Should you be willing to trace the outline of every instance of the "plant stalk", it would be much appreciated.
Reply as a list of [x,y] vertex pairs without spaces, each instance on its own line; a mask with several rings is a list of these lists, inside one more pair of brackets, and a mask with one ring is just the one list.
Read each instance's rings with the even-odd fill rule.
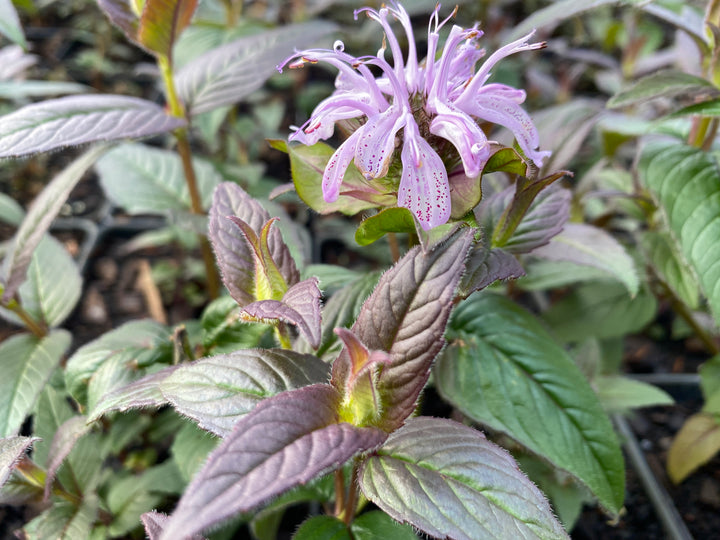
[[342,468],[336,470],[334,474],[335,500],[335,504],[334,515],[339,518],[344,510],[345,502],[345,492],[344,477]]
[[[192,154],[187,135],[187,129],[183,127],[174,131],[177,143],[177,150],[180,157],[191,203],[191,210],[193,214],[201,215],[205,214],[192,161]],[[170,59],[164,55],[160,55],[157,60],[166,90],[166,96],[171,116],[188,119],[185,109],[179,99],[175,88]],[[206,236],[198,235],[201,252],[206,272],[208,295],[212,300],[219,296],[220,287],[218,274],[215,265],[212,249]]]
[[346,525],[350,525],[355,515],[358,496],[358,489],[357,482],[359,471],[357,463],[354,463],[348,488],[348,494],[342,514],[340,517]]
[[8,304],[4,305],[5,308],[10,310],[18,316],[29,331],[38,338],[41,339],[47,336],[48,330],[44,324],[39,323],[26,311],[22,307],[16,300],[11,300]]

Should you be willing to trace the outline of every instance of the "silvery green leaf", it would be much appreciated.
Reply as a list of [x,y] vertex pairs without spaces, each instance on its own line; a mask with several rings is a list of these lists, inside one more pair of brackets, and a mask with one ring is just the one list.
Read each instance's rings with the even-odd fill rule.
[[213,49],[189,62],[174,77],[179,96],[193,115],[238,102],[262,86],[266,79],[275,73],[276,65],[297,49],[302,49],[335,30],[335,25],[324,21],[314,21],[283,27],[240,39]]
[[19,18],[14,6],[12,0],[0,0],[0,33],[9,39],[13,42],[18,44],[27,49],[27,44]]
[[52,485],[59,467],[70,453],[78,440],[88,432],[90,427],[86,422],[86,418],[80,415],[70,418],[60,425],[54,436],[49,449],[47,464],[46,463],[47,475],[45,481],[45,499],[49,496]]
[[241,419],[216,450],[212,452],[207,462],[188,487],[165,527],[161,540],[167,540],[198,533],[239,513],[251,510],[278,495],[340,466],[354,455],[376,447],[386,439],[387,435],[377,428],[359,428],[346,423],[338,423],[337,412],[341,395],[332,387],[325,384],[310,386],[277,395],[262,402],[249,414]]
[[28,334],[21,334],[13,336],[0,343],[0,357],[2,361],[3,374],[0,378],[0,438],[16,435],[27,415],[31,412],[40,393],[69,346],[71,341],[71,335],[63,330],[55,330],[45,337],[40,339]]
[[[187,210],[191,208],[191,201],[180,158],[177,153],[134,143],[127,143],[114,148],[97,161],[96,167],[104,191],[111,200],[130,214],[154,214],[180,210]],[[223,178],[211,164],[203,160],[195,159],[193,165],[197,179],[197,185],[203,208],[209,208],[213,191]]]
[[[54,178],[33,202],[14,237],[10,252],[6,256],[3,264],[1,277],[6,286],[1,299],[6,302],[12,297],[25,279],[26,272],[31,260],[33,253],[72,190],[87,170],[98,158],[105,151],[105,147],[97,147],[89,150],[75,160]],[[0,133],[3,128],[2,120],[0,122]]]
[[57,98],[27,105],[0,118],[0,157],[16,157],[93,142],[146,137],[171,131],[185,125],[185,121],[168,115],[163,108],[152,102],[138,98],[116,95],[98,95],[91,94]]
[[32,445],[35,441],[40,440],[36,437],[28,437],[15,436],[6,438],[0,438],[0,487],[2,487],[8,479],[16,464],[24,454]]
[[398,521],[409,523],[432,537],[471,540],[480,538],[507,539],[565,539],[569,537],[555,517],[545,496],[519,469],[516,462],[507,451],[489,441],[479,431],[447,419],[417,417],[407,421],[405,425],[392,434],[384,444],[363,463],[359,476],[360,488],[365,496]]

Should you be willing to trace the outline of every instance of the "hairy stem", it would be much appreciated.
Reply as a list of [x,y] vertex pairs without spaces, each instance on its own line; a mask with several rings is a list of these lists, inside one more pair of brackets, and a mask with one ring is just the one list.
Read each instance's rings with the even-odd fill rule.
[[335,498],[335,505],[334,514],[336,517],[340,517],[344,509],[345,503],[345,490],[344,477],[342,468],[335,470],[334,476]]
[[[182,162],[182,166],[191,202],[191,210],[193,214],[205,215],[199,190],[197,179],[192,162],[192,153],[187,134],[187,129],[183,127],[174,131],[177,143],[177,150]],[[171,62],[167,56],[162,55],[157,58],[166,91],[166,97],[171,116],[187,118],[186,112],[177,95],[174,82]],[[198,235],[201,252],[206,272],[208,294],[212,300],[219,296],[220,287],[218,274],[215,265],[213,253],[206,236]]]
[[349,526],[355,515],[358,496],[358,482],[357,482],[359,471],[359,466],[356,461],[353,465],[351,476],[348,488],[348,495],[346,500],[344,509],[341,516],[337,516],[340,518]]

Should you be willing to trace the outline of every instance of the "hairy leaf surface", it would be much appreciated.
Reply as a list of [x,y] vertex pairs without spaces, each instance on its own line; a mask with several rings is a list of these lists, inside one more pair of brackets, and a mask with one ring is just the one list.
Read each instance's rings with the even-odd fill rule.
[[[163,213],[173,210],[187,210],[191,208],[191,202],[180,159],[176,153],[139,144],[128,143],[114,148],[99,160],[96,166],[103,189],[111,200],[130,214],[152,214]],[[209,208],[213,191],[222,181],[222,177],[211,164],[203,160],[195,159],[193,165],[197,179],[197,185],[204,210]]]
[[513,255],[499,248],[489,249],[481,244],[472,248],[466,264],[466,271],[461,280],[460,291],[463,296],[469,296],[472,292],[481,290],[499,280],[516,279],[525,275],[524,269]]
[[273,74],[276,65],[295,50],[302,49],[335,30],[335,25],[321,20],[306,23],[291,25],[243,38],[216,48],[196,58],[183,67],[177,74],[175,79],[178,95],[193,115],[238,102],[262,86],[265,80]]
[[[225,285],[234,299],[242,306],[255,301],[255,254],[241,228],[227,217],[236,216],[249,225],[257,234],[270,217],[267,211],[236,184],[226,182],[217,187],[213,196],[213,202],[210,212],[209,236],[213,246]],[[267,240],[270,254],[287,284],[291,286],[299,281],[299,272],[278,228],[270,227]]]
[[90,409],[87,422],[91,422],[112,411],[125,411],[137,408],[159,407],[168,403],[160,390],[160,382],[166,378],[176,369],[181,366],[173,366],[144,377],[127,385],[119,387],[99,398],[94,407]]
[[179,536],[195,534],[240,512],[248,511],[296,485],[304,483],[340,465],[357,453],[376,447],[386,439],[386,433],[374,428],[359,428],[343,423],[337,423],[337,410],[341,395],[329,385],[314,385],[297,390],[280,394],[264,401],[236,424],[233,430],[213,453],[186,491],[166,526],[162,538],[169,540]]
[[36,437],[29,437],[13,436],[15,437],[0,438],[0,487],[2,487],[8,479],[16,464],[24,454],[38,438]]
[[[33,202],[14,237],[11,249],[4,259],[1,276],[6,286],[1,299],[6,302],[11,298],[25,279],[26,272],[34,252],[72,190],[87,170],[103,152],[105,148],[100,147],[91,149],[72,162],[69,166],[56,176]],[[0,133],[4,128],[2,122],[0,122]]]
[[[384,413],[380,423],[385,430],[396,429],[413,410],[418,397],[428,379],[432,362],[444,344],[443,336],[455,293],[472,239],[472,230],[457,230],[447,239],[424,252],[420,247],[413,248],[392,268],[383,275],[373,293],[364,304],[352,330],[358,339],[370,350],[390,352],[391,362],[384,367],[378,378],[378,387]],[[333,365],[333,384],[342,390],[351,372],[350,357],[344,350]]]
[[460,305],[453,315],[448,336],[453,341],[437,362],[434,373],[437,387],[443,397],[473,419],[505,433],[560,468],[568,471],[587,485],[609,511],[617,514],[622,506],[624,494],[624,466],[621,452],[611,424],[589,384],[567,353],[555,343],[547,332],[532,315],[504,297],[487,294],[473,297]]
[[272,349],[250,349],[203,359],[187,364],[170,368],[170,374],[164,380],[158,377],[161,393],[179,412],[197,421],[199,426],[222,437],[228,435],[240,417],[250,412],[258,403],[271,396],[289,390],[327,381],[329,377],[329,367],[315,356],[296,353],[292,350]]
[[3,374],[0,378],[0,437],[7,437],[17,434],[26,416],[31,412],[40,393],[71,342],[71,335],[63,330],[55,330],[41,340],[29,334],[22,334],[11,337],[0,343],[0,356]]
[[65,97],[30,104],[0,118],[0,157],[15,157],[98,141],[110,141],[128,138],[140,138],[167,132],[184,125],[184,120],[167,115],[163,108],[152,102],[138,98],[116,95],[94,95],[90,94]]
[[520,470],[508,452],[487,440],[479,431],[449,420],[424,417],[412,418],[401,428],[390,436],[384,445],[362,465],[359,477],[360,486],[365,496],[398,521],[407,522],[433,537],[461,539],[494,538],[560,539],[568,537],[556,518],[543,494]]
[[642,179],[656,197],[665,214],[670,229],[681,248],[683,254],[697,273],[715,319],[720,321],[720,243],[716,242],[720,235],[720,172],[716,157],[697,148],[679,144],[675,141],[656,141],[646,145],[641,154],[640,171]]

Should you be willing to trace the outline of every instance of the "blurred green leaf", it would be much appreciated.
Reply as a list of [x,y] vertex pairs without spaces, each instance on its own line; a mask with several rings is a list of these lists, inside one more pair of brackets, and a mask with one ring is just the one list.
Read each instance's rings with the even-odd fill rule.
[[607,106],[611,108],[618,108],[646,102],[651,99],[666,97],[675,97],[680,96],[684,99],[691,99],[701,96],[715,97],[719,92],[710,82],[702,78],[684,72],[667,70],[651,74],[640,79],[627,88],[619,92],[608,101]]
[[609,412],[620,412],[635,408],[665,405],[671,405],[675,402],[668,393],[657,387],[643,382],[620,376],[600,376],[594,382],[598,396],[605,410]]
[[720,449],[720,415],[701,412],[693,415],[685,421],[684,425],[674,438],[668,452],[667,465],[667,471],[672,481],[677,484],[681,482],[694,471],[710,460]]
[[362,246],[368,245],[378,240],[388,233],[414,233],[416,229],[415,226],[415,221],[411,212],[405,208],[396,207],[383,209],[377,214],[364,219],[358,227],[355,234],[355,238],[358,244]]
[[644,231],[640,237],[640,246],[658,276],[682,302],[692,309],[698,309],[700,302],[700,292],[696,278],[673,239],[664,231]]
[[0,0],[0,33],[15,43],[27,50],[28,47],[18,15],[13,4],[12,0]]

